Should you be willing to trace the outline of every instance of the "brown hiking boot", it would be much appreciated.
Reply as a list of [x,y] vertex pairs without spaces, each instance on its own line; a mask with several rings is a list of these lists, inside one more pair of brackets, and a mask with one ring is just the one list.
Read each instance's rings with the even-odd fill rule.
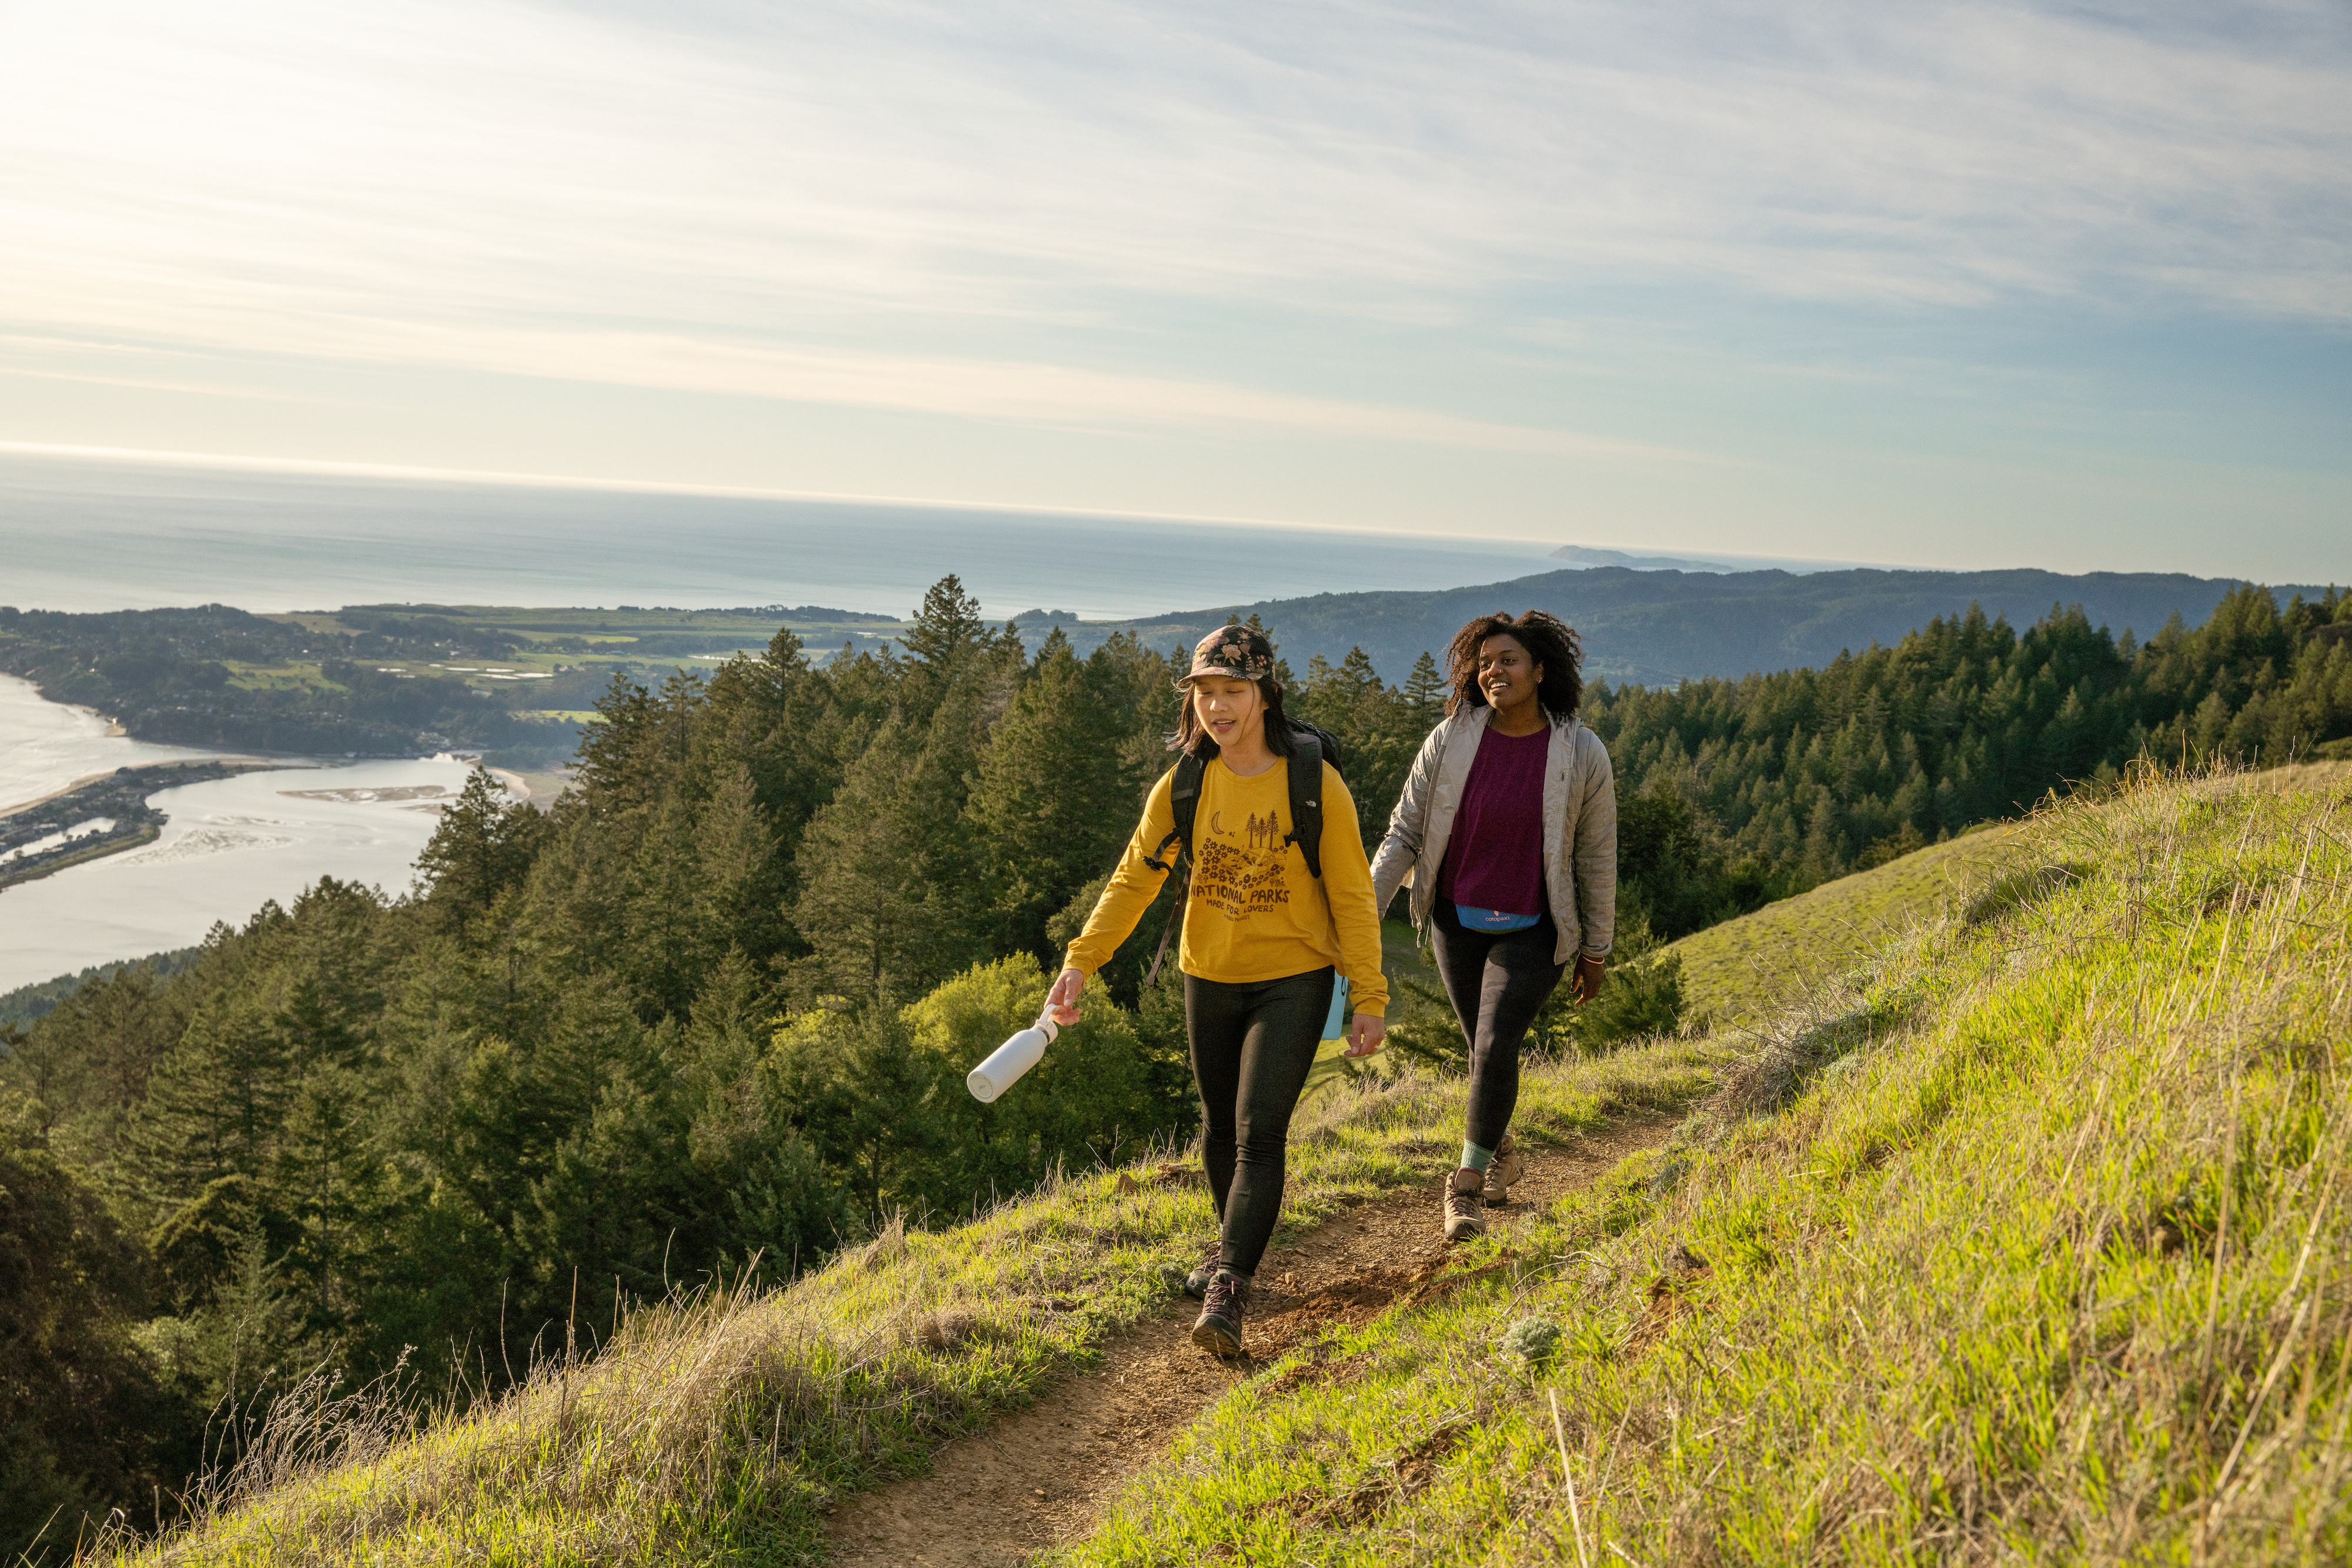
[[1483,1199],[1488,1205],[1508,1202],[1508,1188],[1521,1178],[1524,1173],[1523,1162],[1516,1149],[1515,1140],[1507,1132],[1503,1137],[1485,1175]]
[[1222,1255],[1222,1239],[1211,1240],[1204,1259],[1186,1277],[1182,1288],[1185,1294],[1196,1300],[1204,1299],[1208,1287],[1221,1264]]
[[1226,1269],[1219,1269],[1208,1285],[1202,1309],[1191,1333],[1194,1343],[1223,1358],[1237,1358],[1244,1354],[1241,1324],[1251,1288],[1251,1281]]
[[1486,1229],[1482,1193],[1486,1178],[1483,1173],[1465,1167],[1454,1171],[1449,1178],[1444,1202],[1444,1234],[1446,1241],[1453,1242],[1483,1235]]

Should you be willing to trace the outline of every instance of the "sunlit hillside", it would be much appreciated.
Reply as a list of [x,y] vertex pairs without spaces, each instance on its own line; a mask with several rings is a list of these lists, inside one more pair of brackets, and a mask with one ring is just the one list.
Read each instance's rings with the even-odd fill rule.
[[[2010,831],[1989,873],[1910,905],[1910,928],[1796,1001],[1709,1042],[1664,1041],[1530,1073],[1522,1134],[1555,1141],[1640,1109],[1696,1104],[1674,1137],[1497,1240],[1459,1248],[1438,1281],[1261,1362],[1056,1556],[1066,1563],[1494,1562],[2341,1561],[2352,1548],[2347,1393],[2352,1112],[2339,1087],[2352,1046],[2352,768],[2127,785],[2101,804],[2067,804]],[[929,1447],[1026,1398],[1055,1367],[1087,1367],[1107,1332],[1150,1308],[1207,1218],[1203,1197],[1148,1166],[1067,1180],[957,1230],[890,1234],[787,1290],[646,1312],[599,1354],[558,1360],[498,1404],[413,1430],[360,1403],[291,1417],[199,1526],[126,1552],[159,1563],[821,1556],[821,1511],[842,1492],[919,1468]],[[1414,1072],[1319,1097],[1302,1133],[1294,1226],[1433,1167],[1450,1125],[1447,1086]],[[1952,872],[1947,854],[1846,890],[1862,907]]]
[[1461,1259],[1491,1272],[1439,1302],[1332,1335],[1228,1397],[1056,1563],[1119,1564],[1231,1559],[1263,1564],[1557,1563],[2339,1563],[2352,1555],[2352,1362],[2351,1108],[2342,1086],[2352,1060],[2352,781],[2343,768],[2137,786],[2100,805],[2070,804],[2017,830],[2007,869],[1847,975],[1735,1038],[1741,1055],[1723,1092],[1664,1148],[1633,1155],[1601,1186],[1562,1199],[1537,1232]]
[[1988,878],[2015,849],[2018,830],[2012,824],[1991,825],[1772,904],[1748,915],[1682,937],[1665,950],[1681,958],[1686,1016],[1696,1022],[1721,1028],[1751,1023],[1808,996],[1922,920],[1929,918]]

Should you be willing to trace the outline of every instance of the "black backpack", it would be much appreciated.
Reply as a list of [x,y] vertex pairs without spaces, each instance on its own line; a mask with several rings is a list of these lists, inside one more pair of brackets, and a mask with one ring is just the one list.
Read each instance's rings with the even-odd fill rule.
[[[1336,737],[1319,727],[1288,719],[1292,744],[1287,777],[1291,826],[1283,843],[1298,845],[1311,876],[1321,878],[1320,841],[1323,825],[1319,764],[1328,761],[1336,771],[1342,768],[1340,748]],[[1203,739],[1199,750],[1183,754],[1171,771],[1171,800],[1175,828],[1145,861],[1153,868],[1166,873],[1190,858],[1206,761],[1219,753],[1214,742]],[[1166,925],[1145,985],[1154,981],[1177,920],[1172,914]],[[1178,883],[1177,908],[1181,911],[1189,887],[1189,865]]]

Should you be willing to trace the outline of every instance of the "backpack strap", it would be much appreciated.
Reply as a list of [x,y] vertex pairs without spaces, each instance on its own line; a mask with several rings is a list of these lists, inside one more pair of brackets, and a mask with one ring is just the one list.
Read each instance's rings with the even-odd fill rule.
[[1285,841],[1298,846],[1311,877],[1321,878],[1320,853],[1323,821],[1321,802],[1324,755],[1320,737],[1312,730],[1299,729],[1292,732],[1292,749],[1287,764],[1288,793],[1292,827]]
[[1190,854],[1205,769],[1205,758],[1189,752],[1181,757],[1171,771],[1171,803],[1175,827],[1145,859],[1145,863],[1162,873],[1173,870],[1177,860]]
[[1183,873],[1178,877],[1175,903],[1163,925],[1162,936],[1143,982],[1146,988],[1153,984],[1164,960],[1171,938],[1180,921],[1189,891],[1191,849],[1205,769],[1205,759],[1197,754],[1187,753],[1181,757],[1171,774],[1171,803],[1175,827],[1144,862],[1154,869],[1167,873],[1183,862]]

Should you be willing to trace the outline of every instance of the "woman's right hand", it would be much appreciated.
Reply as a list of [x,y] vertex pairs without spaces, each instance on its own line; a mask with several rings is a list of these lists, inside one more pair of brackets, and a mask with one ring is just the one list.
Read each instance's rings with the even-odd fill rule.
[[1087,977],[1080,969],[1070,967],[1063,970],[1055,981],[1046,999],[1046,1006],[1057,1025],[1067,1026],[1076,1023],[1081,1016],[1077,1004],[1086,986]]

